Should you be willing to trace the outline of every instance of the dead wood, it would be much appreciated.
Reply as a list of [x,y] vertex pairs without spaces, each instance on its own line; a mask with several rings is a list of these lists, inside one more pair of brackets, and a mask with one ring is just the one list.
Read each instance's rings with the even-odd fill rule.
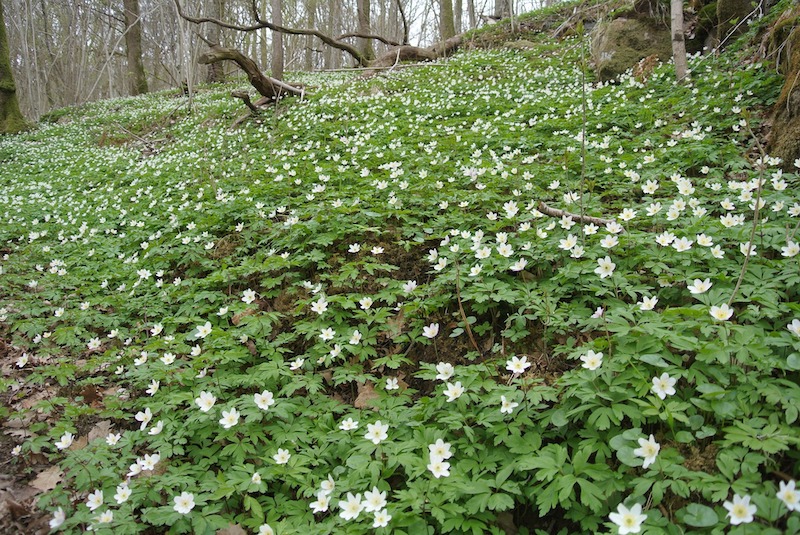
[[200,56],[198,62],[202,64],[209,64],[227,60],[233,61],[247,74],[249,82],[262,96],[276,100],[287,94],[295,96],[303,96],[303,90],[276,79],[264,75],[254,61],[237,50],[214,45],[207,52]]
[[599,226],[605,226],[613,222],[613,220],[572,213],[562,210],[550,207],[543,202],[540,202],[537,208],[541,212],[546,215],[553,217],[568,217],[579,222],[586,222],[595,224]]

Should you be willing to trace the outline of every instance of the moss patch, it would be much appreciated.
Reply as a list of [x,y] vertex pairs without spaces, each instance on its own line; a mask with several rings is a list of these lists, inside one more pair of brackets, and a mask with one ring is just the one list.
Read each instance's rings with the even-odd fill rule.
[[663,61],[671,58],[671,45],[669,29],[650,19],[621,17],[599,25],[595,30],[595,34],[592,40],[592,54],[598,78],[603,81],[614,79],[638,63],[642,59],[654,55]]

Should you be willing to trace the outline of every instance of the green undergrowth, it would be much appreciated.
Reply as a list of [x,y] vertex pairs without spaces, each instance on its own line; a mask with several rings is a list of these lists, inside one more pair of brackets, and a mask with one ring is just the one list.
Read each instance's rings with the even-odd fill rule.
[[[692,82],[676,86],[671,66],[658,66],[644,82],[627,75],[617,84],[592,85],[578,38],[555,42],[540,34],[532,51],[478,51],[456,55],[445,63],[366,79],[304,75],[312,93],[231,131],[227,126],[242,110],[226,88],[200,89],[192,106],[174,92],[97,103],[64,112],[31,133],[0,139],[0,334],[15,365],[3,379],[8,422],[23,422],[27,433],[13,453],[18,467],[39,453],[64,470],[60,484],[39,501],[69,533],[210,533],[236,523],[248,533],[617,533],[626,513],[643,533],[800,533],[800,519],[784,486],[798,474],[800,335],[797,175],[760,153],[755,136],[782,83],[767,64],[742,65],[732,56],[694,58]],[[54,395],[23,407],[22,395],[39,387]],[[579,214],[613,221],[588,223]]]

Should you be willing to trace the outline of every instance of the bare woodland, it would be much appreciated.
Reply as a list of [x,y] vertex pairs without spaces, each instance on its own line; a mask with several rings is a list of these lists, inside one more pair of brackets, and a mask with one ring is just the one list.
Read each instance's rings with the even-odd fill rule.
[[406,59],[432,59],[463,32],[496,19],[541,6],[540,0],[182,0],[3,0],[10,65],[20,109],[25,117],[33,121],[52,109],[104,98],[113,98],[169,88],[192,87],[203,82],[216,82],[240,72],[232,55],[238,53],[268,78],[282,80],[284,71],[307,71],[383,65]]

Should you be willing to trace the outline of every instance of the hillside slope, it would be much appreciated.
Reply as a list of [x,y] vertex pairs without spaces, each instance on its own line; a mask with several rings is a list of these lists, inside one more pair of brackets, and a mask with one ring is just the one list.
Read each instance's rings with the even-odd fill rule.
[[138,533],[213,533],[234,523],[249,533],[571,533],[606,532],[679,533],[744,533],[800,533],[797,495],[790,495],[798,472],[800,349],[798,178],[758,150],[762,111],[775,102],[782,80],[765,64],[744,65],[734,55],[693,59],[691,84],[676,86],[670,66],[659,66],[645,79],[593,86],[582,39],[553,40],[541,33],[530,50],[485,50],[459,54],[446,62],[358,81],[347,75],[308,76],[314,96],[282,103],[277,111],[234,131],[227,127],[240,108],[221,87],[198,93],[191,115],[181,98],[164,93],[67,109],[32,133],[0,139],[0,337],[4,374],[4,445],[20,478],[48,469],[32,484],[51,489],[40,501],[65,532]]

